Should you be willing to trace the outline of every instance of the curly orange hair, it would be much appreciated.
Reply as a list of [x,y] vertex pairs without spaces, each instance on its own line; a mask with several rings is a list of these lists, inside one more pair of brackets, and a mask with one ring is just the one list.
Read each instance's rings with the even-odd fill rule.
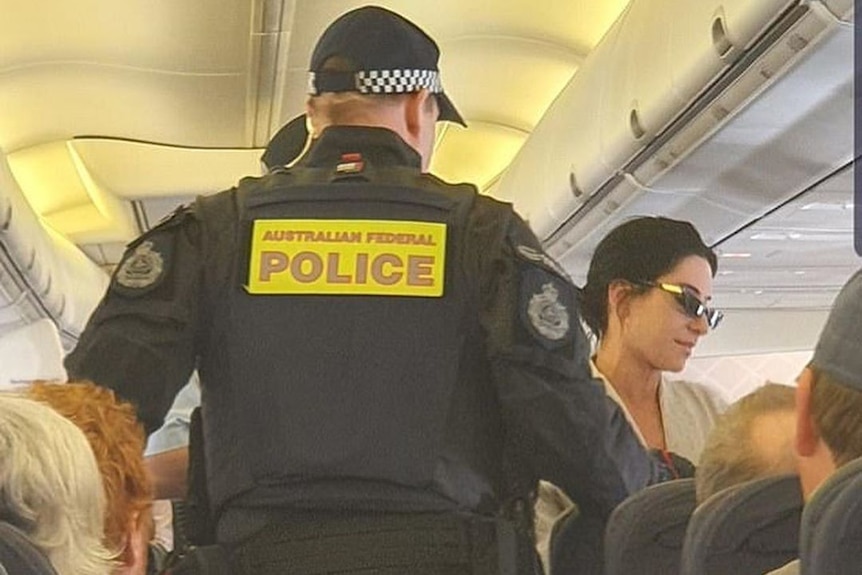
[[112,391],[87,381],[68,383],[35,382],[27,391],[29,397],[47,404],[74,423],[83,430],[92,447],[103,479],[107,502],[105,522],[105,544],[120,554],[126,546],[130,523],[138,516],[138,521],[146,520],[144,511],[150,507],[153,497],[152,483],[144,462],[145,434],[136,417],[134,407],[129,403],[118,400]]

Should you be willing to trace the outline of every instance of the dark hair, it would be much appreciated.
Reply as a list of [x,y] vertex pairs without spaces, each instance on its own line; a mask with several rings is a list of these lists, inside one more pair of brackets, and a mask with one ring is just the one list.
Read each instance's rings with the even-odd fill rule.
[[672,270],[681,260],[689,256],[700,256],[708,261],[713,277],[717,270],[717,259],[713,250],[705,245],[697,231],[691,223],[662,217],[637,217],[620,225],[606,235],[597,246],[592,257],[586,283],[581,293],[582,317],[596,337],[601,337],[607,327],[608,315],[608,303],[607,298],[608,286],[615,281],[623,280],[636,284],[653,281]]

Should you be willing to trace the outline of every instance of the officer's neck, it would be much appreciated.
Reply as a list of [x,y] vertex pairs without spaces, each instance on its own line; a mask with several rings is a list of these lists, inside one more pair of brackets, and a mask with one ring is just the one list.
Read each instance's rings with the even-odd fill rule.
[[374,163],[392,164],[413,167],[419,169],[421,165],[421,156],[394,132],[386,128],[350,125],[332,125],[325,130],[313,142],[302,164],[317,167],[333,165],[342,161],[342,153],[361,153],[364,160]]

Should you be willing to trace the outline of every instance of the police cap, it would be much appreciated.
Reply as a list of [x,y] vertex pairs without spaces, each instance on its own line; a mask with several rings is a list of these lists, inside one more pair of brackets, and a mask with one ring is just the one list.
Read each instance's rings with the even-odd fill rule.
[[[467,125],[443,90],[438,67],[439,50],[432,38],[414,24],[396,13],[380,7],[366,6],[347,12],[333,22],[320,37],[311,57],[308,92],[313,95],[328,92],[357,91],[364,94],[393,94],[414,92],[424,88],[436,96],[440,112],[439,119]],[[349,72],[323,70],[324,63],[336,56],[348,59],[356,69]]]

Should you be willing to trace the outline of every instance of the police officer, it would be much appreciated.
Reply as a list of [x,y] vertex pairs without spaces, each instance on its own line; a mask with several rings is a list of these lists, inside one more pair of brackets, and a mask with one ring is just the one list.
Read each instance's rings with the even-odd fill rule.
[[230,550],[236,572],[525,573],[534,568],[525,540],[528,497],[541,477],[561,486],[584,510],[604,517],[631,491],[658,479],[661,468],[638,446],[626,424],[588,373],[589,346],[579,324],[576,290],[510,206],[477,194],[473,185],[449,185],[427,173],[438,120],[465,123],[441,86],[436,43],[413,23],[381,7],[363,7],[342,15],[323,33],[311,57],[307,110],[313,141],[297,165],[243,181],[234,189],[199,200],[130,244],[107,293],[66,364],[70,376],[91,378],[135,402],[148,432],[156,429],[193,368],[200,370],[207,484],[219,543]]

